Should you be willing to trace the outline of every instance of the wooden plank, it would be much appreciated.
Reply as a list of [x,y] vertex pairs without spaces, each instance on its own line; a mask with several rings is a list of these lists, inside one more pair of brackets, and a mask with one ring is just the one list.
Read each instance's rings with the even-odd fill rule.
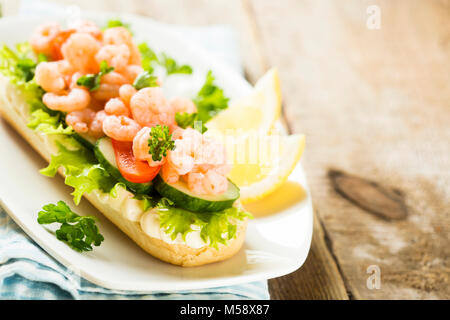
[[[245,66],[246,74],[250,81],[254,83],[269,67],[265,53],[262,47],[261,35],[253,7],[248,1],[232,0],[217,0],[213,2],[204,0],[192,0],[188,2],[180,0],[150,1],[135,0],[131,1],[98,1],[82,0],[77,3],[82,9],[93,10],[100,10],[104,8],[109,11],[133,13],[145,15],[160,21],[171,23],[197,25],[218,24],[222,23],[234,26],[239,36],[242,58]],[[348,299],[343,281],[332,255],[328,249],[323,230],[318,217],[315,216],[314,233],[311,251],[306,263],[301,269],[290,275],[269,281],[271,297],[275,299]],[[69,0],[61,0],[57,3],[73,3]]]
[[271,299],[278,300],[288,299],[291,300],[315,300],[319,299],[324,300],[348,300],[349,297],[346,291],[345,286],[337,266],[328,248],[325,235],[319,219],[315,215],[313,237],[311,247],[308,257],[304,265],[297,271],[289,275],[275,279],[269,280],[269,284]]
[[[304,132],[308,138],[304,162],[312,191],[314,204],[320,214],[335,256],[353,297],[365,299],[412,299],[433,298],[448,299],[450,295],[450,247],[449,243],[450,215],[450,167],[450,113],[448,109],[450,98],[450,12],[449,1],[351,1],[307,0],[303,1],[285,0],[281,6],[279,2],[267,0],[251,0],[262,36],[264,48],[270,63],[279,67],[286,103],[287,118],[295,132]],[[327,172],[334,168],[374,181],[385,187],[402,190],[410,213],[405,221],[386,221],[370,214],[343,198],[333,190]],[[381,11],[381,29],[368,29],[367,24],[369,5],[378,5]],[[381,270],[381,289],[370,288],[366,285],[372,265]]]

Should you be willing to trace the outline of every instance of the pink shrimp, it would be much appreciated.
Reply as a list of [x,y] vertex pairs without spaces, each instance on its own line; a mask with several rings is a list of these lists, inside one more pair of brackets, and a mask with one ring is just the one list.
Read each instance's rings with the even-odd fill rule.
[[128,108],[122,100],[118,98],[113,98],[108,101],[105,106],[105,112],[109,115],[114,115],[118,116],[123,115],[128,117],[130,116],[130,112]]
[[94,117],[92,121],[89,126],[89,134],[94,137],[96,138],[100,138],[104,135],[103,128],[103,123],[104,121],[107,116],[106,112],[102,110],[103,111],[96,112]]
[[[151,127],[157,124],[162,124],[169,125],[170,122],[174,122],[174,117],[171,109],[164,96],[161,88],[157,87],[153,87],[149,88],[140,89],[136,94],[134,94],[130,101],[130,108],[134,119],[141,125]],[[172,117],[168,117],[163,119],[160,119],[159,115],[164,113],[172,114]]]
[[136,94],[137,91],[132,85],[128,84],[124,84],[126,85],[122,85],[119,90],[119,95],[122,100],[125,104],[129,106],[130,105],[130,101],[134,94]]
[[130,53],[130,64],[139,65],[141,64],[141,58],[139,50],[133,42],[132,35],[126,28],[122,27],[116,27],[114,28],[110,28],[104,31],[103,36],[103,41],[105,44],[118,45],[124,44],[128,46]]
[[79,33],[85,33],[89,34],[98,40],[102,41],[102,32],[98,26],[94,23],[90,21],[80,20],[78,20],[69,27]]
[[101,83],[108,84],[121,85],[128,84],[128,79],[120,73],[113,71],[101,77]]
[[101,83],[99,89],[96,90],[92,92],[92,97],[97,100],[105,102],[113,98],[115,98],[119,97],[119,90],[121,86],[117,84]]
[[85,33],[73,33],[62,46],[61,50],[64,58],[75,68],[80,71],[86,73],[97,73],[99,70],[99,66],[95,60],[95,56],[97,52],[100,48],[100,43],[94,37],[89,34]]
[[143,72],[143,68],[139,65],[129,65],[121,72],[124,77],[127,78],[127,79],[129,83],[133,83],[138,76]]
[[132,141],[138,132],[140,131],[141,127],[137,122],[132,119],[125,116],[116,116],[112,115],[106,117],[103,121],[103,130],[106,135],[115,140],[122,141]]
[[[82,88],[82,86],[79,86],[77,83],[78,79],[84,75],[80,72],[75,72],[70,78],[70,88]],[[64,59],[63,61],[65,61]]]
[[187,180],[188,188],[194,193],[200,195],[206,194],[207,193],[204,186],[203,182],[205,178],[204,174],[200,172],[192,172],[188,174],[187,175]]
[[[203,139],[201,147],[197,151],[195,157],[195,161],[199,168],[204,171],[221,167],[226,165],[226,154],[224,145],[218,142],[211,139]],[[218,168],[219,172],[226,172],[228,166],[223,168],[219,169]]]
[[38,65],[36,69],[35,75],[37,84],[41,86],[45,91],[49,92],[58,93],[62,93],[66,88],[66,76],[70,71],[70,67],[66,61],[60,60],[61,61],[49,62],[43,62]]
[[150,146],[149,148],[148,143],[150,136],[151,128],[147,127],[143,127],[136,135],[133,140],[133,154],[137,160],[147,161],[151,167],[159,166],[165,163],[165,157],[160,161],[154,161],[150,152]]
[[165,163],[162,167],[160,173],[164,181],[171,184],[178,182],[180,176],[177,172],[171,165],[170,163]]
[[90,101],[90,96],[89,92],[85,89],[79,88],[73,88],[66,94],[60,95],[53,93],[49,92],[43,95],[43,100],[44,104],[50,109],[64,112],[68,112],[81,110],[85,108],[89,105]]
[[177,141],[178,140],[183,140],[184,148],[185,151],[190,155],[194,157],[198,152],[199,154],[199,148],[201,148],[203,141],[203,137],[200,132],[191,128],[184,129],[178,128],[180,129],[175,130],[172,135],[173,140]]
[[82,133],[87,133],[89,130],[89,125],[92,121],[95,116],[95,112],[92,110],[88,108],[82,110],[69,112],[66,116],[66,123],[73,128],[75,132]]
[[176,97],[170,101],[170,104],[176,114],[176,112],[183,113],[189,113],[189,114],[197,112],[197,108],[195,104],[194,104],[192,100],[186,98]]
[[130,50],[126,44],[122,44],[118,45],[106,45],[101,48],[96,55],[95,58],[99,65],[102,61],[107,61],[108,65],[114,67],[116,71],[120,72],[125,70],[128,65],[130,58]]
[[213,170],[209,170],[204,176],[203,185],[206,194],[215,195],[224,193],[227,190],[228,186],[228,181],[226,177],[226,176],[220,174]]
[[46,55],[52,57],[54,53],[54,40],[58,35],[61,30],[59,24],[55,23],[47,23],[38,27],[32,34],[30,42],[33,50],[37,53],[41,53]]
[[167,155],[167,159],[170,164],[175,171],[180,175],[184,175],[188,173],[193,170],[194,166],[194,158],[191,153],[191,141],[185,139],[181,140],[175,140],[175,149],[171,151],[168,151]]

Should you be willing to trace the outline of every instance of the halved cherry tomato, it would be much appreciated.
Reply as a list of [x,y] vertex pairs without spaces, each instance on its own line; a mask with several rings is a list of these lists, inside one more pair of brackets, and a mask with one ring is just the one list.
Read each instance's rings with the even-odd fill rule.
[[144,161],[136,160],[133,153],[132,148],[132,142],[125,142],[117,141],[112,139],[112,145],[115,153],[116,161],[118,167],[120,172],[125,179],[131,182],[136,183],[146,183],[152,181],[160,171],[161,167],[162,166],[154,167],[149,166],[148,162]]

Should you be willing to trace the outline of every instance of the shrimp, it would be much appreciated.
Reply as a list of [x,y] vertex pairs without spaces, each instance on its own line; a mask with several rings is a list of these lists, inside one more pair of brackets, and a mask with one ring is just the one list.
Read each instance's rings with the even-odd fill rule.
[[96,90],[92,92],[92,94],[93,98],[100,101],[105,101],[103,102],[110,100],[110,99],[119,97],[119,90],[121,86],[117,84],[101,83],[99,89]]
[[129,63],[135,65],[141,65],[141,58],[139,50],[137,46],[133,42],[132,35],[126,28],[122,27],[113,27],[115,28],[110,28],[104,31],[103,36],[103,40],[104,44],[119,45],[125,44],[129,48],[130,54],[130,59]]
[[[134,94],[130,101],[130,108],[134,119],[140,124],[144,126],[149,126],[151,127],[157,124],[161,124],[169,125],[170,122],[174,122],[173,115],[170,106],[164,96],[161,88],[157,87],[153,87],[149,88],[140,89],[136,94]],[[164,113],[172,114],[172,117],[164,117],[164,120],[157,116]]]
[[35,77],[37,84],[41,86],[45,91],[49,92],[58,93],[62,93],[66,87],[66,81],[65,77],[70,69],[68,63],[63,60],[62,61],[48,62],[43,62],[38,65],[35,72]]
[[165,163],[165,157],[160,161],[154,161],[150,152],[150,148],[148,145],[148,141],[150,137],[151,128],[147,127],[143,127],[136,135],[133,140],[133,154],[137,160],[147,161],[151,167],[159,166]]
[[127,78],[127,79],[129,83],[133,83],[138,76],[144,71],[142,67],[139,65],[131,65],[133,64],[129,65],[121,72],[124,77]]
[[64,58],[75,68],[80,71],[86,73],[97,73],[99,70],[99,66],[95,60],[95,56],[97,52],[100,48],[100,42],[95,39],[94,37],[89,34],[85,33],[73,33],[62,46],[61,50]]
[[203,182],[205,178],[204,174],[200,172],[190,172],[187,176],[187,180],[188,188],[194,193],[200,195],[207,194]]
[[75,72],[70,78],[70,88],[82,88],[82,86],[79,86],[77,83],[78,79],[83,76],[83,74],[79,72]]
[[197,151],[195,155],[195,162],[200,169],[206,172],[208,170],[213,169],[217,169],[217,172],[226,172],[227,175],[228,166],[226,166],[226,155],[225,146],[218,142],[211,139],[203,139],[201,147]]
[[188,139],[183,140],[177,139],[179,140],[175,140],[175,149],[167,152],[167,160],[176,172],[180,175],[184,175],[188,173],[194,169],[194,158],[191,154],[190,150],[191,146],[191,141],[187,140]]
[[89,134],[95,138],[99,138],[104,135],[103,128],[103,123],[105,119],[107,116],[106,112],[102,110],[103,111],[96,112],[94,117],[92,121],[89,126]]
[[30,41],[32,48],[36,53],[40,53],[44,54],[53,58],[54,52],[54,40],[59,33],[60,33],[61,29],[60,25],[56,23],[47,23],[38,27],[33,33]]
[[160,173],[164,181],[170,184],[177,183],[180,177],[180,176],[177,172],[170,164],[171,163],[167,163],[162,166]]
[[202,145],[203,139],[203,137],[200,132],[191,128],[183,129],[179,128],[173,132],[172,137],[176,142],[179,139],[183,140],[184,145],[185,143],[185,148],[186,152],[192,156],[194,156],[199,152]]
[[125,116],[119,116],[111,115],[106,117],[103,121],[103,130],[106,135],[115,140],[122,141],[133,141],[133,140],[137,133],[141,130],[141,126],[137,122],[130,118]]
[[44,104],[50,109],[64,112],[68,112],[81,110],[85,108],[89,105],[90,101],[90,96],[89,92],[85,89],[79,88],[73,88],[66,94],[60,95],[53,93],[49,92],[43,95],[43,100]]
[[203,187],[206,194],[215,195],[224,193],[227,190],[228,186],[228,181],[226,177],[226,176],[221,175],[215,171],[213,170],[209,170],[205,175],[203,181]]
[[128,79],[118,72],[113,71],[109,73],[102,76],[101,81],[101,83],[108,84],[121,85],[128,84]]
[[98,40],[102,41],[102,32],[98,26],[94,23],[89,21],[82,20],[78,20],[68,27],[79,33],[85,33],[89,34]]
[[110,115],[114,115],[118,116],[123,115],[128,117],[130,116],[130,112],[128,108],[122,100],[118,98],[113,98],[108,101],[105,106],[105,110],[106,114]]
[[118,45],[106,45],[101,48],[96,55],[95,58],[99,65],[102,61],[107,61],[108,65],[114,67],[116,71],[120,72],[125,70],[128,65],[130,58],[130,50],[126,44],[122,44]]
[[128,84],[124,84],[126,85],[122,85],[119,90],[119,95],[122,100],[125,104],[129,106],[130,105],[130,101],[134,94],[136,94],[137,91],[132,85]]
[[195,104],[194,104],[192,100],[185,98],[178,97],[171,100],[170,103],[171,106],[175,112],[175,113],[179,112],[180,113],[189,113],[189,114],[197,112],[197,108]]
[[66,123],[73,128],[75,132],[82,133],[87,133],[89,130],[89,125],[92,121],[95,116],[95,112],[92,110],[88,108],[82,110],[69,112],[66,116]]

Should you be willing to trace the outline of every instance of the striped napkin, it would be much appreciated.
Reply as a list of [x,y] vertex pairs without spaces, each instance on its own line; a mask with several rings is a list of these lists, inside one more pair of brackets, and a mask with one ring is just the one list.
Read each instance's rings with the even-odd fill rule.
[[[233,300],[252,299],[269,299],[267,281],[257,282],[235,286],[173,292],[150,292],[146,293],[129,291],[117,291],[99,287],[84,279],[80,281],[78,277],[50,256],[20,229],[0,206],[0,299],[147,299],[153,300],[160,299],[186,299],[190,300],[205,299],[229,299]],[[170,26],[170,28],[195,41],[216,56],[238,70],[242,71],[235,36],[232,29],[227,26],[195,27],[178,26]],[[19,15],[48,16],[64,15],[68,8],[56,4],[33,0],[22,0],[19,11]],[[164,24],[160,27],[169,27]]]

